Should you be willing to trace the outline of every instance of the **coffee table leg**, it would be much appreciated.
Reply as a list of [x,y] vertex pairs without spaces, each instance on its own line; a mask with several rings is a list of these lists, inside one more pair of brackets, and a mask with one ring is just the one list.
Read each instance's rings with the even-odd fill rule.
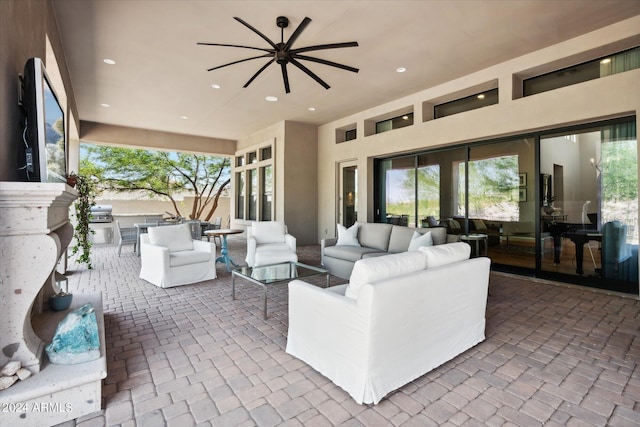
[[267,320],[267,287],[265,286],[263,286],[264,292],[264,319]]
[[235,300],[235,272],[232,272],[232,299]]

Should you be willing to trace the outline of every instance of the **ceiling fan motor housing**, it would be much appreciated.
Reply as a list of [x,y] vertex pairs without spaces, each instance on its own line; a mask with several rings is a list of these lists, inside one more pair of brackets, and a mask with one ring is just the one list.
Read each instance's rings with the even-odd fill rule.
[[289,21],[289,20],[287,17],[283,16],[278,16],[276,22],[278,27],[280,28],[284,28],[288,27]]

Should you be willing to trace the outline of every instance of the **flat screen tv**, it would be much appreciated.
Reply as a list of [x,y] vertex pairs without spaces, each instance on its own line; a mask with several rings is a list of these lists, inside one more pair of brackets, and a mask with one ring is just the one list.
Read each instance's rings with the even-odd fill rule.
[[67,170],[67,143],[64,111],[57,95],[46,72],[43,62],[40,58],[30,58],[24,67],[22,104],[25,114],[25,126],[23,134],[24,144],[24,163],[25,179],[29,181],[50,182],[66,182]]

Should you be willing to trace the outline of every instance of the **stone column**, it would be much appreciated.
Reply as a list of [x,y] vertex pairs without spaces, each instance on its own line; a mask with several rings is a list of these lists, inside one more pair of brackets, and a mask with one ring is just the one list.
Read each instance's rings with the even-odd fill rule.
[[32,326],[32,316],[41,312],[42,307],[33,307],[37,303],[36,298],[44,287],[47,295],[51,294],[51,276],[61,255],[70,243],[73,230],[69,220],[69,206],[77,197],[77,191],[63,183],[46,183],[0,182],[0,366],[5,364],[10,360],[20,360],[22,365],[34,373],[39,372],[44,343],[34,332]]

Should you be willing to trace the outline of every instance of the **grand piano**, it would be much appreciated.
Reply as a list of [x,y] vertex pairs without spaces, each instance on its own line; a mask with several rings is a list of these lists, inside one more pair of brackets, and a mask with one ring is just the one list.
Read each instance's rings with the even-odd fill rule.
[[543,231],[549,232],[553,238],[554,244],[554,264],[560,264],[561,245],[562,237],[568,238],[576,245],[576,272],[579,276],[583,274],[583,266],[584,244],[590,241],[602,241],[602,235],[598,229],[597,214],[587,214],[591,223],[587,224],[558,221],[552,218],[551,219],[543,218]]

